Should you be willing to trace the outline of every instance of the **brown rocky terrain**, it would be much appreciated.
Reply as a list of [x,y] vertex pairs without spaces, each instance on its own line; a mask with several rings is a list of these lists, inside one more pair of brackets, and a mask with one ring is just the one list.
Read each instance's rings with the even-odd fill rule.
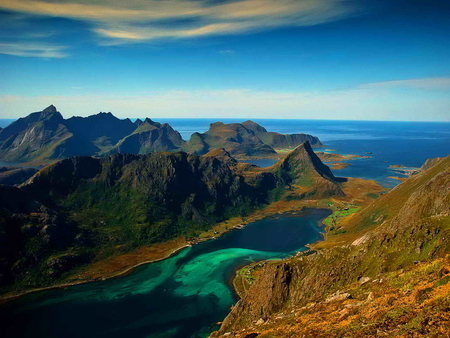
[[211,337],[375,337],[384,336],[419,337],[444,337],[449,335],[450,319],[450,272],[448,255],[450,251],[450,157],[435,161],[434,165],[411,177],[394,189],[378,198],[371,204],[340,223],[342,229],[348,233],[343,236],[336,235],[326,239],[332,243],[328,246],[320,243],[304,254],[285,261],[268,262],[258,271],[256,281],[233,308],[218,332],[213,333]]

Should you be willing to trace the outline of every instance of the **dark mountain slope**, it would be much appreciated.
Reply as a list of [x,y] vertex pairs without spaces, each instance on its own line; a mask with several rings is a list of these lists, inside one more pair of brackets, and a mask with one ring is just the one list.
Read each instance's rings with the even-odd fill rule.
[[179,150],[185,142],[181,137],[182,136],[167,123],[163,124],[156,123],[147,118],[144,122],[138,123],[138,128],[131,134],[120,140],[117,144],[109,153],[122,153],[145,154],[158,151],[172,151]]
[[[450,317],[446,315],[450,301],[448,289],[450,279],[445,260],[450,250],[450,156],[437,162],[434,166],[410,178],[351,218],[347,228],[361,235],[351,243],[315,252],[283,262],[271,262],[263,269],[258,280],[232,310],[215,337],[228,332],[234,332],[236,337],[243,337],[250,332],[258,332],[258,337],[285,337],[291,335],[325,337],[399,336],[437,336],[450,322]],[[429,321],[435,317],[434,325]],[[259,324],[254,324],[263,317]]]
[[7,161],[23,161],[53,159],[60,157],[73,156],[85,151],[89,152],[91,149],[83,147],[83,143],[80,145],[76,138],[67,128],[64,124],[64,120],[61,115],[53,105],[40,112],[34,113],[25,118],[21,118],[2,130],[0,133],[0,158]]
[[[145,155],[117,154],[102,158],[76,157],[62,160],[44,168],[19,188],[0,186],[0,208],[3,230],[0,241],[16,243],[5,255],[0,266],[0,274],[4,275],[3,290],[22,289],[52,284],[71,275],[76,267],[96,259],[103,259],[117,252],[126,252],[143,245],[163,242],[176,237],[193,236],[219,222],[237,215],[244,215],[272,201],[296,194],[296,198],[307,196],[311,199],[341,192],[336,182],[319,162],[315,164],[314,154],[308,144],[300,146],[280,164],[277,170],[260,168],[238,162],[222,149],[217,149],[203,156],[181,152],[175,153],[158,152]],[[319,191],[314,179],[303,188],[302,171],[305,175],[329,182],[327,190]],[[297,189],[303,189],[303,195],[297,193]]]
[[23,183],[34,175],[39,170],[34,168],[18,167],[0,167],[0,184],[7,185],[17,185]]
[[106,149],[109,147],[113,146],[120,140],[131,133],[136,129],[136,125],[134,124],[128,119],[123,120],[119,119],[110,113],[101,113],[85,117],[73,117],[66,120],[65,124],[70,132],[82,139],[86,141],[91,142],[101,150]]

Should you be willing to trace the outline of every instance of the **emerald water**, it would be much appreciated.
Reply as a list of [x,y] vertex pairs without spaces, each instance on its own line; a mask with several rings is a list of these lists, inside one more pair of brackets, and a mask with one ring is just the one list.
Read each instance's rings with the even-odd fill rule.
[[284,215],[255,222],[242,229],[231,232],[216,240],[203,243],[184,249],[171,258],[138,267],[129,275],[104,281],[89,283],[64,289],[56,289],[34,293],[7,303],[0,307],[0,318],[2,318],[2,337],[66,337],[145,337],[149,338],[160,337],[168,338],[207,337],[215,328],[214,323],[223,320],[237,299],[231,285],[231,280],[237,267],[260,260],[284,258],[304,249],[306,244],[320,240],[322,227],[320,222],[331,213],[326,209],[308,209],[297,215]]

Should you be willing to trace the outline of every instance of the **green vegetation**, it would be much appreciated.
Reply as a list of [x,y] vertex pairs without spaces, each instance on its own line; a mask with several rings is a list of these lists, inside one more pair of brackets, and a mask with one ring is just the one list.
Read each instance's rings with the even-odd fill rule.
[[332,214],[326,218],[323,222],[326,226],[331,226],[335,227],[339,223],[340,219],[344,218],[352,214],[356,213],[359,209],[359,207],[346,207],[342,208],[338,207],[334,209]]

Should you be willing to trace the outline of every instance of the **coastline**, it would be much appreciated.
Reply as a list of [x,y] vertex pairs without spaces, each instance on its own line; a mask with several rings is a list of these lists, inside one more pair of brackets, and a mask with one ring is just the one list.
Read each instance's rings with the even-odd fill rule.
[[[326,230],[327,226],[324,221],[327,217],[333,214],[333,210],[329,207],[305,207],[300,211],[305,213],[302,215],[295,214],[289,211],[276,215],[275,219],[279,217],[285,216],[290,217],[302,217],[308,215],[308,209],[313,211],[318,210],[326,210],[330,212],[329,214],[318,221],[316,223],[320,237],[315,241],[307,244],[302,248],[295,250],[296,254],[293,254],[288,257],[284,258],[276,259],[274,260],[279,260],[290,259],[297,256],[299,252],[304,252],[310,250],[312,246],[318,243],[326,240],[326,236],[327,232]],[[234,270],[227,283],[233,291],[236,301],[243,298],[242,297],[241,293],[238,289],[237,284],[239,276],[238,273],[240,270],[248,267],[257,266],[263,262],[267,262],[269,260],[262,260],[260,261],[256,261],[249,264],[243,264],[236,266]],[[244,277],[241,278],[242,284],[244,284]],[[271,216],[268,216],[263,219],[271,218]]]
[[[170,253],[162,257],[143,261],[124,268],[116,273],[72,282],[68,282],[24,291],[16,294],[5,294],[0,296],[0,306],[5,303],[32,293],[50,290],[53,289],[62,289],[83,284],[97,282],[120,277],[124,277],[140,266],[157,262],[173,257],[175,255],[185,248],[192,246],[191,244],[183,244],[170,251]],[[305,205],[300,206],[296,209],[289,208],[281,211],[279,210],[275,210],[264,212],[265,209],[274,205],[270,205],[263,209],[258,211],[253,214],[248,216],[246,221],[242,220],[239,226],[235,226],[229,227],[216,234],[212,237],[206,237],[200,238],[196,243],[200,243],[216,239],[234,230],[238,230],[250,224],[261,220],[273,217],[276,218],[282,216],[283,214],[287,215],[298,216],[294,213],[301,213],[304,208],[309,208]],[[210,230],[202,234],[207,236],[207,235],[216,228],[222,224],[221,222]],[[310,206],[310,208],[323,209],[330,209],[322,206],[318,207]],[[227,223],[231,221],[229,220],[224,222]],[[278,204],[276,202],[272,204]]]
[[0,305],[12,300],[32,293],[54,289],[58,288],[62,289],[73,286],[89,283],[103,281],[110,279],[119,277],[123,277],[130,273],[135,269],[140,266],[153,263],[167,259],[172,257],[179,252],[184,249],[191,246],[187,244],[175,249],[168,255],[164,257],[147,261],[144,261],[129,267],[113,275],[107,277],[90,279],[91,280],[81,280],[77,282],[73,282],[61,284],[45,287],[35,289],[27,290],[17,294],[8,296],[6,297],[0,296]]
[[[37,292],[60,288],[64,288],[92,282],[102,281],[111,278],[122,277],[130,273],[136,268],[140,266],[164,260],[173,256],[183,249],[191,245],[181,238],[177,238],[167,242],[144,247],[138,248],[128,253],[116,256],[112,256],[100,261],[90,264],[76,276],[69,277],[67,281],[53,285],[25,290],[17,293],[12,292],[8,292],[0,296],[0,305],[4,303],[26,295]],[[303,200],[281,201],[274,202],[261,209],[256,210],[252,214],[245,217],[235,217],[215,225],[211,229],[200,234],[196,241],[198,243],[215,239],[235,229],[239,229],[248,224],[270,217],[277,217],[281,214],[290,214],[294,216],[304,208],[326,209],[334,211],[328,204],[330,200],[337,204],[347,203],[346,199],[353,199],[357,193],[352,190],[353,185],[363,184],[368,192],[374,189],[378,191],[378,184],[372,180],[350,179],[348,183],[344,183],[345,190],[349,190],[344,198],[336,196],[321,200]],[[325,231],[322,239],[310,244],[311,245],[322,242],[326,239],[327,231]],[[326,226],[321,220],[325,230]],[[358,187],[358,197],[360,192]],[[130,261],[135,263],[128,264]]]

